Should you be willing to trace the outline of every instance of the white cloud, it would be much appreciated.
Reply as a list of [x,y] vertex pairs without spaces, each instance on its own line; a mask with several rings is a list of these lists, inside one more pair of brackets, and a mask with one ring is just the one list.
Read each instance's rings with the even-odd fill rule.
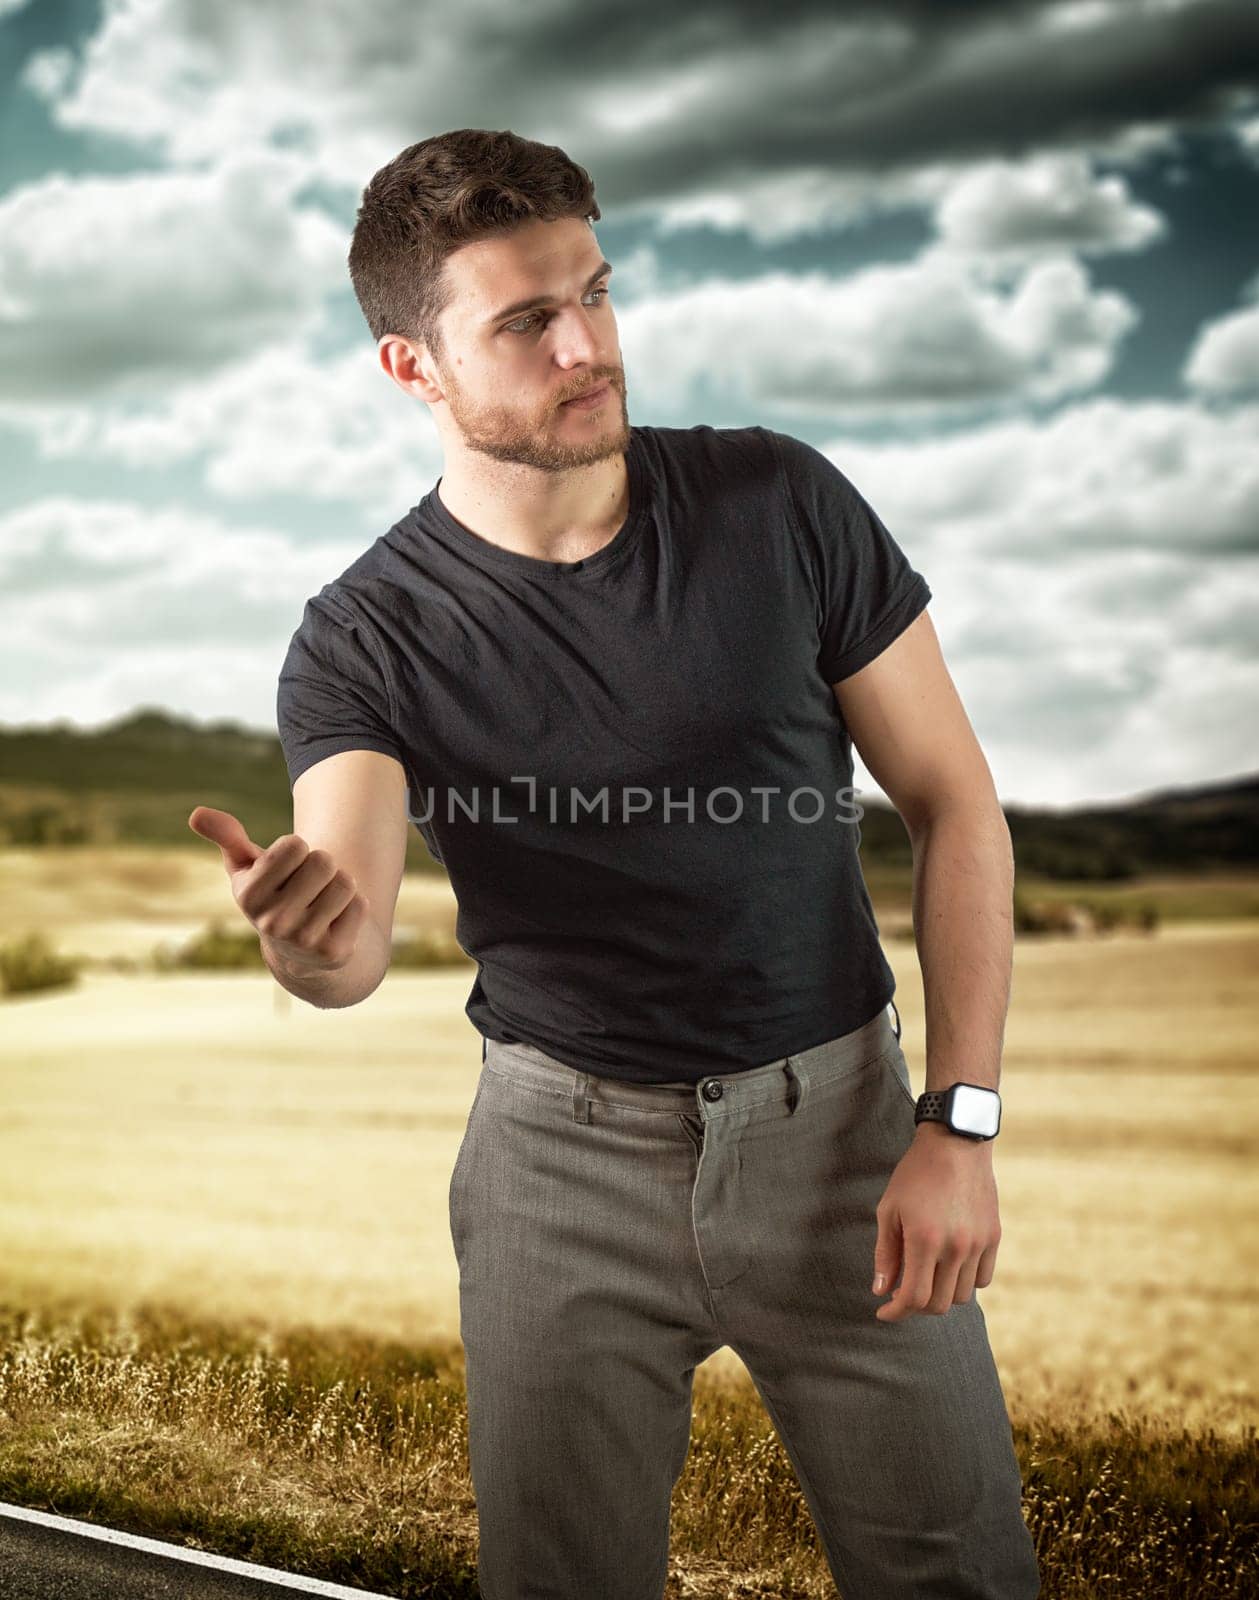
[[289,637],[300,620],[304,599],[353,560],[360,550],[348,543],[297,543],[265,528],[230,526],[214,517],[182,508],[149,509],[122,500],[96,501],[50,496],[0,516],[0,722],[52,721],[74,707],[74,720],[88,726],[157,698],[174,710],[206,718],[232,716],[257,726],[274,728],[275,680]]
[[291,155],[273,152],[230,155],[213,171],[74,178],[59,173],[12,189],[0,201],[0,401],[35,403],[103,395],[152,395],[154,382],[198,384],[209,371],[289,332],[309,332],[316,326],[327,289],[345,280],[345,232],[320,211],[296,209],[292,195],[307,173],[306,164]]
[[37,95],[48,100],[53,100],[66,90],[73,76],[75,65],[74,53],[63,46],[34,52],[23,65],[18,81]]
[[1096,384],[1109,372],[1118,342],[1137,320],[1136,310],[1122,294],[1093,290],[1079,264],[1063,256],[1035,263],[1023,271],[1009,291],[981,285],[962,263],[933,254],[910,264],[872,267],[838,280],[816,273],[776,273],[736,282],[711,279],[633,306],[618,317],[629,383],[651,403],[676,404],[679,393],[720,371],[723,391],[749,403],[822,416],[946,414],[1035,399],[1048,401]]
[[1253,615],[1257,592],[1253,558],[1227,560],[1206,571],[1191,556],[1145,553],[1121,558],[1107,552],[1091,560],[1020,568],[963,562],[939,587],[938,621],[943,648],[1005,802],[1068,805],[1119,798],[1167,786],[1189,786],[1247,772],[1259,767],[1259,739],[1252,710],[1259,695],[1259,664],[1248,636],[1222,623],[1216,607],[1246,600]]
[[1013,420],[917,443],[880,446],[837,440],[825,449],[871,498],[890,528],[927,545],[927,555],[947,564],[961,548],[980,560],[1022,571],[1035,563],[1071,562],[1099,552],[1178,554],[1206,569],[1213,560],[1259,552],[1259,454],[1252,446],[1259,433],[1259,405],[1218,413],[1187,402],[1132,403],[1101,397],[1066,407],[1045,421]]
[[[814,165],[805,160],[785,171],[741,173],[737,184],[706,185],[700,180],[683,194],[648,197],[618,210],[618,217],[643,217],[663,236],[702,224],[722,231],[745,231],[761,246],[860,225],[883,214],[905,211],[949,211],[950,236],[934,247],[958,254],[1004,256],[1016,263],[1025,257],[1078,250],[1083,253],[1142,248],[1166,230],[1161,214],[1133,199],[1123,178],[1097,179],[1092,173],[1093,159],[1138,164],[1176,145],[1165,129],[1135,127],[1112,139],[1091,141],[1090,150],[1032,149],[1018,162],[986,160],[927,160],[881,170]],[[1023,239],[1003,231],[1001,213],[979,209],[1007,203],[1020,208]]]
[[952,184],[939,203],[937,217],[941,247],[950,251],[1017,260],[1070,250],[1088,254],[1141,250],[1166,233],[1167,225],[1160,213],[1134,200],[1123,177],[1098,178],[1083,154],[1055,152],[1017,163],[999,160],[977,164]]
[[361,347],[317,360],[298,342],[269,344],[246,360],[177,389],[155,406],[141,408],[72,404],[0,408],[0,419],[29,432],[46,458],[79,461],[111,461],[139,471],[159,469],[204,456],[204,486],[227,501],[274,493],[302,501],[344,500],[355,507],[355,520],[393,520],[400,508],[414,503],[440,472],[440,443],[427,405],[402,393],[378,365],[366,330]]
[[[1245,393],[1259,393],[1259,302],[1210,321],[1199,331],[1185,363],[1184,380],[1191,388],[1208,395],[1235,395]],[[1247,298],[1259,299],[1259,277],[1247,285]]]
[[295,134],[300,144],[317,153],[321,172],[328,179],[361,182],[396,150],[403,121],[414,119],[417,102],[466,94],[466,70],[455,72],[462,32],[475,8],[462,20],[452,11],[439,19],[398,0],[364,8],[339,0],[299,9],[292,5],[258,6],[239,0],[204,7],[191,0],[106,0],[99,30],[88,40],[74,84],[49,106],[56,122],[68,129],[101,133],[161,152],[168,163],[179,166],[220,161],[227,152],[262,148],[276,132]]
[[706,184],[701,178],[683,194],[645,197],[639,203],[618,207],[618,217],[647,220],[662,238],[683,229],[707,226],[717,231],[745,232],[760,245],[771,245],[858,224],[881,213],[931,207],[965,168],[935,164],[883,172],[844,171],[803,162],[790,170],[742,174],[737,184]]
[[1045,422],[1010,421],[923,443],[879,446],[836,438],[822,447],[870,501],[933,589],[932,613],[953,675],[990,762],[1001,798],[1012,802],[1067,805],[1252,770],[1259,764],[1259,730],[1252,711],[1259,691],[1259,657],[1252,619],[1259,600],[1259,405],[1220,416],[1192,404],[1134,404],[1096,398],[1065,409]]
[[1259,158],[1259,115],[1242,119],[1232,125],[1232,131],[1244,151],[1253,157]]

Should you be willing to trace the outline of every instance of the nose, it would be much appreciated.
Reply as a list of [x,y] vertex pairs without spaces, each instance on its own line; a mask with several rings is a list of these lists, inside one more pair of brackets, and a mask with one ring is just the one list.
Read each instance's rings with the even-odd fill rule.
[[555,337],[555,358],[562,366],[586,365],[605,370],[613,366],[613,362],[605,358],[604,340],[607,333],[596,325],[590,312],[585,307],[557,313],[553,326]]

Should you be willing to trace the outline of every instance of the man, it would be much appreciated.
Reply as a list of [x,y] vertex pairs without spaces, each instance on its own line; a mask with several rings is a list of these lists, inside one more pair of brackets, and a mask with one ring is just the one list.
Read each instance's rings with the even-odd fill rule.
[[[500,132],[461,130],[409,147],[367,185],[350,254],[351,274],[387,375],[432,411],[446,468],[424,499],[308,604],[281,672],[277,717],[293,788],[295,832],[261,852],[224,813],[194,812],[194,825],[221,844],[236,894],[282,984],[319,1006],[356,1004],[384,978],[409,816],[450,873],[460,943],[479,963],[466,1011],[484,1038],[481,1076],[451,1182],[483,1594],[647,1600],[666,1584],[671,1491],[687,1456],[694,1366],[725,1344],[745,1361],[795,1469],[844,1600],[907,1600],[928,1595],[1029,1600],[1040,1588],[1006,1410],[974,1290],[991,1282],[1000,1231],[990,1142],[1011,969],[1012,848],[988,768],[946,669],[926,607],[931,591],[850,481],[815,448],[771,428],[633,427],[590,177],[559,150]],[[859,863],[853,744],[902,815],[914,847],[914,921],[926,989],[926,1119],[917,1121],[886,962]]]

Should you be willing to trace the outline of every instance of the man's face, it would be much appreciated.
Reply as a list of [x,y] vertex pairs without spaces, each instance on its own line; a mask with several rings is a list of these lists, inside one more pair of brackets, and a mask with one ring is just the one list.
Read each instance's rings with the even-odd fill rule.
[[[532,220],[506,235],[465,245],[446,259],[445,270],[456,294],[440,321],[447,345],[436,361],[449,413],[466,446],[498,460],[558,472],[624,453],[629,443],[624,376],[603,257],[591,227],[579,218],[546,223]],[[563,402],[606,383],[609,390],[600,404],[588,409]],[[520,301],[539,301],[529,309],[515,309]]]

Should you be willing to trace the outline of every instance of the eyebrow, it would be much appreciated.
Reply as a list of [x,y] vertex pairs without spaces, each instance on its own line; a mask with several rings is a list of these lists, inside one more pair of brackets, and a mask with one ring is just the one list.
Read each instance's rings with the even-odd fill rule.
[[[523,312],[541,307],[551,303],[553,296],[543,295],[519,301],[504,308],[485,320],[486,326],[518,315]],[[604,259],[585,285],[585,292],[589,291],[599,279],[611,273],[614,268]]]

